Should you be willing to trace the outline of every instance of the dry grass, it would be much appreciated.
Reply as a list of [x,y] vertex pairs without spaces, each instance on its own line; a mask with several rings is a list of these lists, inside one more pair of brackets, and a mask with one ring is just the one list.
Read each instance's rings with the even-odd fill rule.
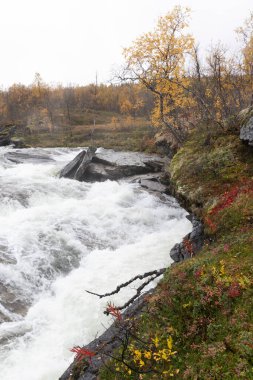
[[31,136],[27,136],[25,141],[28,145],[36,147],[48,147],[65,146],[70,147],[94,145],[99,147],[110,148],[118,150],[123,150],[144,151],[142,150],[154,151],[153,140],[152,140],[156,132],[155,128],[151,126],[150,121],[143,118],[131,119],[133,118],[114,117],[113,120],[95,125],[91,124],[87,124],[61,127],[62,128],[56,128],[51,132],[45,131],[37,132],[33,132]]

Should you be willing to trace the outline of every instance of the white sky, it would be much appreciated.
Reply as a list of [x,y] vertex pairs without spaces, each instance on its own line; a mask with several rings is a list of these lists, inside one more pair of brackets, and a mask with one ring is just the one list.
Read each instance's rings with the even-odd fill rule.
[[97,70],[99,82],[110,80],[112,68],[122,62],[122,48],[129,46],[134,39],[144,32],[150,31],[155,25],[158,17],[166,13],[178,4],[191,7],[192,11],[191,31],[204,49],[221,39],[228,47],[235,48],[236,40],[234,29],[242,24],[253,8],[253,0],[107,0],[0,0],[0,47],[1,51],[0,66],[0,85],[6,87],[14,83],[30,84],[33,80],[35,72],[39,72],[44,80],[48,83],[79,84],[86,84],[94,82]]

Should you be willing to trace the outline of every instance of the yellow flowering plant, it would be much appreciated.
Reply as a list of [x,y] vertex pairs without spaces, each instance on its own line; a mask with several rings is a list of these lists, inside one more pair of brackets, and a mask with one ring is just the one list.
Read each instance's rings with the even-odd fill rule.
[[179,369],[175,368],[174,367],[172,362],[173,358],[177,353],[173,348],[173,339],[170,334],[167,338],[156,336],[150,338],[148,342],[144,342],[135,336],[131,343],[122,351],[121,360],[115,361],[115,366],[116,378],[125,379],[137,378],[137,374],[142,379],[146,379],[145,375],[152,373],[156,374],[160,378],[167,378],[174,377],[179,373]]

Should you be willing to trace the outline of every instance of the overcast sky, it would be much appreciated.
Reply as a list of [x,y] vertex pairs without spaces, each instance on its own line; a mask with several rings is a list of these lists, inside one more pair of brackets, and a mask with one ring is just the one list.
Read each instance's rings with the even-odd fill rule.
[[114,66],[122,62],[122,48],[129,46],[134,39],[144,32],[150,31],[154,27],[159,16],[164,15],[176,5],[189,6],[192,10],[191,31],[204,49],[219,40],[223,41],[228,47],[235,48],[236,40],[234,29],[242,24],[253,8],[253,0],[108,0],[0,0],[0,47],[1,51],[0,66],[0,85],[6,87],[14,83],[30,84],[33,80],[35,72],[39,72],[44,80],[48,83],[79,84],[86,84],[94,82],[97,70],[99,82],[105,82],[109,80]]

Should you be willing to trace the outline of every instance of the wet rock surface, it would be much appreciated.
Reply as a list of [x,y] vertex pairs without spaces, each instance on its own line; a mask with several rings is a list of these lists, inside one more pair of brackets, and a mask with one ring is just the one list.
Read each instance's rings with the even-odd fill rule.
[[132,161],[123,156],[121,159],[115,161],[112,155],[109,160],[104,158],[103,154],[96,154],[94,149],[90,148],[81,152],[68,164],[60,171],[60,177],[75,179],[79,181],[94,182],[100,182],[108,180],[118,180],[125,177],[129,177],[143,174],[161,172],[164,162],[158,160]]
[[240,132],[240,139],[244,142],[248,143],[251,146],[253,146],[253,116],[251,117],[250,117],[248,121],[241,127]]
[[24,163],[41,163],[45,162],[54,161],[52,158],[45,154],[41,154],[25,153],[16,151],[14,152],[9,152],[4,155],[4,158],[7,159],[7,160],[17,164]]
[[88,166],[91,162],[94,156],[94,151],[90,149],[86,150],[88,151],[83,151],[78,154],[75,158],[62,169],[60,173],[60,178],[62,177],[66,178],[75,179],[81,181],[82,181],[83,178],[86,170]]
[[[0,324],[3,322],[11,322],[11,321],[19,319],[20,315],[24,316],[28,309],[28,305],[25,305],[18,297],[10,288],[9,286],[4,284],[0,283],[0,295],[1,293],[0,300]],[[1,337],[0,335],[0,339],[1,341]]]
[[[112,326],[107,329],[101,336],[85,346],[86,349],[93,352],[97,352],[101,349],[103,349],[103,358],[98,354],[92,358],[92,364],[88,365],[87,368],[81,368],[77,366],[75,360],[58,380],[71,380],[74,378],[80,380],[96,380],[99,370],[103,365],[104,361],[108,357],[105,355],[110,354],[122,344],[123,332],[121,327],[116,321]],[[140,314],[144,310],[146,303],[146,299],[147,295],[152,293],[152,290],[144,294],[127,309],[123,314],[123,319],[132,318]]]
[[9,125],[0,126],[0,146],[6,146],[11,144],[11,140],[14,135],[16,130],[16,126],[11,124]]
[[154,192],[165,193],[167,192],[167,187],[163,184],[160,181],[160,180],[159,176],[153,177],[155,176],[149,176],[151,177],[146,176],[148,177],[144,177],[139,180],[140,186],[146,189]]
[[0,128],[0,146],[6,146],[11,145],[15,147],[13,148],[25,148],[27,147],[25,143],[25,137],[30,136],[31,132],[30,128],[24,125],[19,125],[7,124],[5,125],[1,125]]
[[12,137],[10,142],[12,146],[13,144],[14,148],[20,148],[18,149],[25,148],[27,147],[25,143],[23,138]]
[[170,251],[170,255],[174,262],[180,262],[192,257],[194,255],[202,248],[204,241],[204,229],[202,223],[194,216],[189,214],[188,218],[192,223],[193,227],[192,232],[186,235],[181,243],[176,244]]

